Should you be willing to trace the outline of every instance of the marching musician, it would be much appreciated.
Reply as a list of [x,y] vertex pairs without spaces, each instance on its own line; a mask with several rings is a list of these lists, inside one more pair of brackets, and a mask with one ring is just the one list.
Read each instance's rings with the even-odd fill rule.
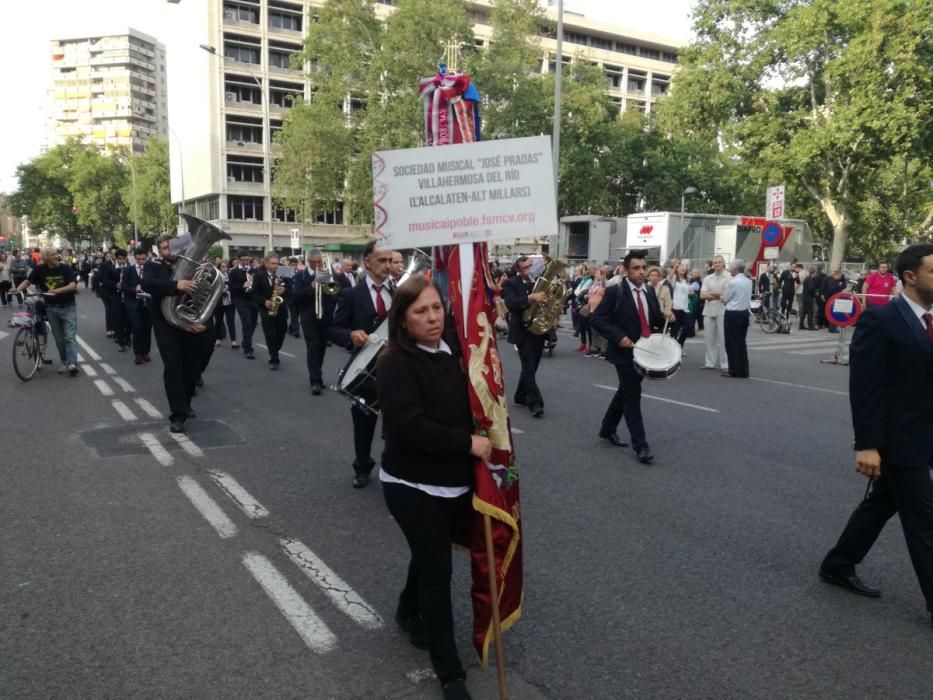
[[411,552],[406,584],[400,595],[395,619],[415,646],[428,649],[433,667],[447,699],[470,699],[455,641],[451,600],[452,542],[464,540],[456,535],[470,531],[474,457],[489,459],[492,447],[489,439],[475,434],[467,386],[455,333],[445,333],[445,310],[437,284],[422,277],[412,277],[399,286],[394,296],[389,325],[389,345],[378,361],[378,394],[387,432],[380,477],[387,507],[403,532]]
[[[348,348],[362,348],[368,341],[369,336],[386,317],[392,304],[392,289],[388,283],[392,251],[376,247],[376,241],[370,241],[364,249],[363,260],[367,274],[364,280],[354,286],[344,288],[339,299],[329,337],[335,343]],[[378,416],[366,413],[354,403],[351,407],[355,450],[353,488],[362,489],[368,484],[371,472],[375,464],[371,456],[371,448]],[[368,400],[375,400],[375,387],[365,387],[362,392],[369,392]]]
[[[315,249],[309,252],[305,269],[298,271],[292,283],[292,296],[296,304],[305,338],[308,374],[312,395],[318,396],[322,393],[323,385],[322,366],[328,340],[328,330],[333,318],[335,299],[332,295],[323,293],[315,283],[320,276],[329,275],[329,271],[323,269],[323,258],[321,250]],[[317,314],[317,294],[321,294],[321,319]]]
[[299,266],[299,261],[297,257],[290,257],[288,260],[288,266],[291,270],[291,276],[284,279],[285,291],[284,298],[285,298],[288,314],[288,323],[287,330],[289,334],[296,338],[300,338],[300,315],[297,302],[294,297],[293,290],[294,282],[295,278],[300,271]]
[[[280,363],[279,352],[283,344],[287,329],[287,313],[284,300],[285,285],[283,281],[277,274],[279,259],[276,254],[270,253],[264,259],[264,268],[254,273],[250,293],[252,299],[258,310],[262,328],[269,354],[269,370],[278,370]],[[277,307],[273,300],[275,296],[282,297],[281,302]]]
[[150,361],[150,356],[152,325],[149,308],[145,299],[138,297],[142,291],[141,283],[143,276],[143,270],[148,258],[146,250],[140,247],[134,251],[134,263],[124,268],[122,278],[122,287],[123,301],[127,314],[132,336],[132,343],[134,354],[134,364],[139,365]]
[[528,257],[522,256],[516,261],[515,268],[516,274],[507,280],[502,288],[501,297],[509,311],[508,342],[517,346],[521,364],[521,374],[514,396],[514,402],[519,405],[527,405],[533,417],[543,417],[544,401],[537,384],[535,375],[541,359],[546,339],[545,336],[535,334],[526,329],[523,322],[523,312],[532,304],[543,304],[548,300],[544,292],[531,293],[534,285],[529,275],[532,263]]
[[258,317],[258,308],[251,298],[250,290],[254,271],[250,264],[251,260],[249,255],[242,253],[238,257],[238,265],[229,272],[228,279],[228,289],[237,314],[240,318],[242,330],[242,345],[244,356],[248,359],[254,359],[252,340]]
[[158,240],[159,259],[146,262],[143,268],[142,290],[152,296],[150,310],[156,342],[163,362],[163,382],[170,409],[170,432],[184,433],[186,419],[196,417],[190,402],[196,391],[196,383],[208,364],[213,351],[214,333],[208,325],[196,325],[187,330],[176,328],[162,316],[161,303],[163,299],[181,292],[192,294],[197,290],[194,280],[172,280],[173,266],[177,259],[169,250],[170,235],[163,235]]
[[114,249],[113,262],[109,262],[102,266],[100,281],[101,296],[106,306],[106,318],[108,322],[108,327],[112,332],[112,336],[117,343],[120,352],[125,352],[126,347],[129,343],[129,331],[127,322],[122,289],[122,276],[126,267],[127,255],[126,251],[121,249]]
[[627,275],[620,284],[608,288],[601,302],[591,316],[591,323],[596,332],[608,340],[608,361],[615,365],[618,377],[619,386],[602,421],[599,437],[618,447],[628,446],[617,433],[618,424],[624,415],[634,450],[640,462],[647,464],[654,459],[647,441],[641,413],[641,390],[642,376],[635,370],[633,348],[638,339],[650,336],[653,329],[659,330],[665,321],[659,301],[653,289],[645,284],[647,273],[646,250],[629,252],[622,261]]
[[405,263],[403,254],[399,251],[393,251],[392,256],[390,276],[392,285],[397,287],[404,272]]

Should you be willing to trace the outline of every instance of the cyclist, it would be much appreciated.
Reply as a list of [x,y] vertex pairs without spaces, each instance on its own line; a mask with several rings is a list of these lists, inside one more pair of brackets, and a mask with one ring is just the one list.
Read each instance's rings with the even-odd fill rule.
[[61,263],[58,251],[52,248],[46,248],[43,253],[44,262],[33,268],[26,279],[14,288],[14,293],[21,293],[32,283],[43,293],[46,317],[51,327],[62,364],[59,373],[67,372],[72,376],[78,376],[76,337],[77,327],[77,319],[75,299],[76,279],[72,266]]

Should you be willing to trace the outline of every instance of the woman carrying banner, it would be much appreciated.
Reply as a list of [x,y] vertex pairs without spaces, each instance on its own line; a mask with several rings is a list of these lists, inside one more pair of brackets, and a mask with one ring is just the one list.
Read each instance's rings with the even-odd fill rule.
[[416,647],[427,647],[446,699],[462,700],[470,697],[465,685],[465,674],[455,644],[450,590],[453,542],[464,542],[472,520],[471,494],[473,483],[474,457],[488,459],[492,450],[489,439],[475,434],[465,374],[455,336],[445,333],[445,309],[436,283],[414,276],[396,289],[389,317],[389,346],[379,359],[378,390],[386,434],[380,477],[387,506],[409,544],[411,555],[406,584],[400,596],[396,620]]

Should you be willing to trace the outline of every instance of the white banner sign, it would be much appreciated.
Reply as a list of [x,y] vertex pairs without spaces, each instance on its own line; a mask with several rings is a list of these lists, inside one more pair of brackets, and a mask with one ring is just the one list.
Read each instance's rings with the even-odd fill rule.
[[296,228],[292,228],[290,231],[290,247],[293,249],[300,249],[300,229]]
[[434,147],[375,152],[373,158],[375,231],[384,247],[397,249],[557,235],[558,229],[550,138],[541,136]]
[[780,219],[784,218],[785,210],[785,189],[784,185],[780,185],[767,188],[766,193],[766,203],[765,218],[772,220]]

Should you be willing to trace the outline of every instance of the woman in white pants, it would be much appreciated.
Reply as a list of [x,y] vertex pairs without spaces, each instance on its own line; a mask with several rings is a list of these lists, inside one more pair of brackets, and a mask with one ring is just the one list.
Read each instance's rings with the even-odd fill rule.
[[728,371],[728,362],[725,350],[724,315],[725,308],[721,301],[726,285],[732,276],[725,271],[725,261],[720,255],[713,258],[713,273],[707,275],[703,282],[700,294],[705,303],[703,312],[704,320],[705,355],[704,369],[716,369],[718,364],[722,371]]

